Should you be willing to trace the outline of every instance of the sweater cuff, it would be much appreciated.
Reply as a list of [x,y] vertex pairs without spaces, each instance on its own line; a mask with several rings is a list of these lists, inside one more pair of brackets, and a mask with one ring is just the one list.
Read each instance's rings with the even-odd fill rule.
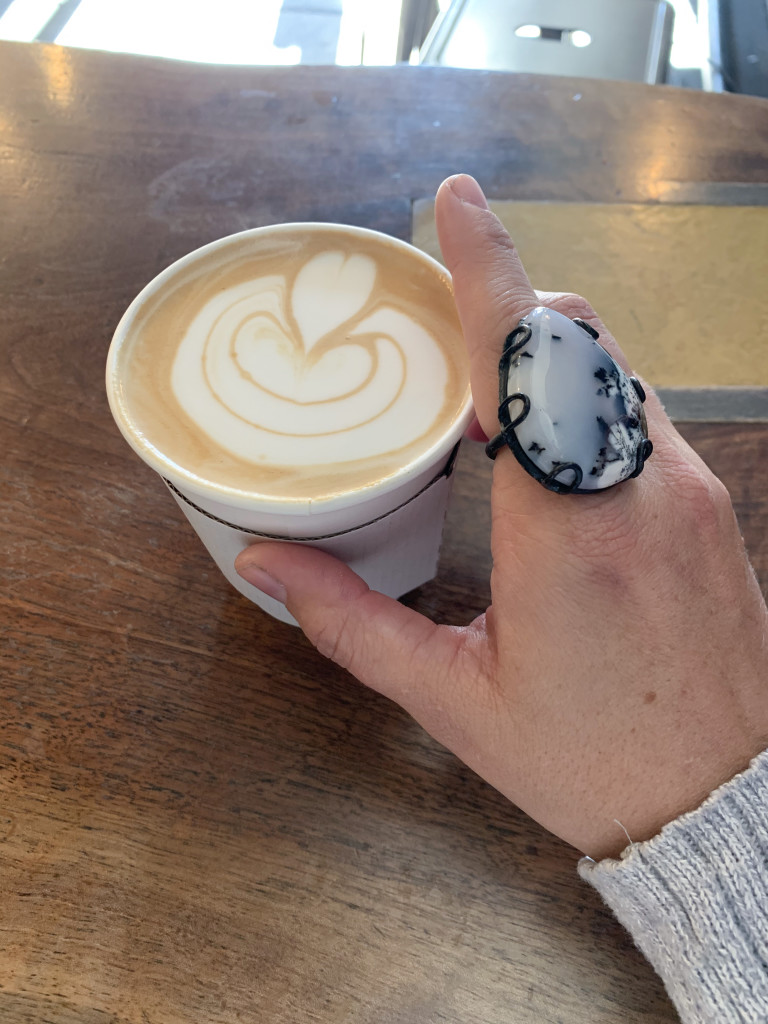
[[746,770],[713,792],[699,808],[667,824],[654,839],[628,846],[618,860],[582,858],[578,873],[595,887],[662,978],[684,1024],[739,1024],[768,1021],[768,750],[757,756]]

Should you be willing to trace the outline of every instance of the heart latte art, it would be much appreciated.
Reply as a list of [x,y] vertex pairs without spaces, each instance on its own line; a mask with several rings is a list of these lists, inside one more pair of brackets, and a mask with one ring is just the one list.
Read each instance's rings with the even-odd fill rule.
[[326,250],[304,263],[291,284],[283,275],[271,275],[228,288],[204,306],[191,323],[175,357],[172,380],[174,394],[185,411],[200,422],[214,441],[233,455],[249,461],[288,466],[351,461],[395,451],[430,429],[442,411],[448,370],[439,344],[414,318],[382,302],[371,303],[377,276],[376,263],[371,257]]
[[330,227],[305,234],[285,232],[256,247],[243,236],[206,255],[194,254],[141,306],[124,344],[127,411],[146,442],[173,464],[217,487],[311,500],[377,483],[430,449],[458,417],[468,393],[466,358],[448,282],[435,268],[376,236],[356,238]]

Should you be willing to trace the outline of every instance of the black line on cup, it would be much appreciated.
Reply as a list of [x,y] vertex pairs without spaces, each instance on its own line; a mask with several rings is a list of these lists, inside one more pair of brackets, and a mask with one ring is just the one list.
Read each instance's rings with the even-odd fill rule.
[[293,537],[263,532],[237,525],[214,515],[208,512],[190,500],[168,478],[162,478],[169,489],[186,504],[207,518],[236,531],[262,538],[288,542],[301,543],[325,540],[347,535],[370,526],[387,518],[405,507],[441,480],[452,476],[459,448],[459,442],[452,450],[444,467],[425,485],[416,494],[389,511],[362,524],[343,530],[325,534],[307,537]]

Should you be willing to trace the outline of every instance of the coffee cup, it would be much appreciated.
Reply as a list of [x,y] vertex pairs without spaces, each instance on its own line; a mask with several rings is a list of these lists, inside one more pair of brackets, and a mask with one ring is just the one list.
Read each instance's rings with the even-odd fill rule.
[[285,608],[235,574],[234,559],[243,548],[264,538],[311,544],[342,558],[374,588],[397,598],[434,577],[457,447],[472,417],[467,357],[447,271],[435,260],[404,242],[370,230],[337,224],[299,223],[253,229],[212,242],[175,262],[148,284],[130,305],[114,333],[107,364],[107,392],[113,416],[128,443],[161,477],[226,578],[239,591],[281,621],[295,622]]

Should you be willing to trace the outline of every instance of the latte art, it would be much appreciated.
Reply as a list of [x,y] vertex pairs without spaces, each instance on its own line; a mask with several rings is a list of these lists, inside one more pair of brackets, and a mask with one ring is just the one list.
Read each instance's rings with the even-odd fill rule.
[[393,453],[429,431],[440,416],[445,402],[448,371],[446,356],[436,340],[415,317],[393,307],[376,293],[377,263],[371,256],[324,250],[308,259],[293,277],[271,274],[234,285],[213,296],[194,316],[180,344],[173,364],[172,387],[179,404],[216,444],[239,460],[278,466],[342,463]]
[[321,505],[378,491],[447,455],[471,416],[467,357],[447,272],[409,246],[371,231],[310,223],[257,229],[223,239],[186,256],[155,278],[128,309],[115,334],[108,364],[108,386],[113,413],[126,438],[150,465],[177,485],[248,508],[265,501],[313,511]]

